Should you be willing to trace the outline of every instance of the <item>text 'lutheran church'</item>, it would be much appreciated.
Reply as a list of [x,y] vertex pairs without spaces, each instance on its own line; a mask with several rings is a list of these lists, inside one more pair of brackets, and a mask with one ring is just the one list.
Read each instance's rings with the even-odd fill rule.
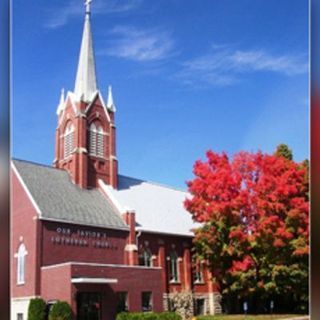
[[74,319],[113,320],[119,311],[159,311],[170,310],[172,297],[179,292],[188,292],[193,294],[193,308],[195,314],[213,314],[221,311],[218,291],[204,263],[192,263],[192,230],[195,226],[190,215],[183,207],[183,202],[188,194],[182,191],[118,174],[116,147],[115,107],[110,86],[107,101],[103,98],[97,86],[93,45],[90,21],[90,1],[87,1],[80,54],[74,92],[62,93],[57,110],[58,120],[55,152],[54,167],[18,160],[12,161],[12,251],[11,272],[12,297],[11,320],[27,320],[27,312],[30,299],[41,296],[49,305],[58,300],[67,301],[72,307]]

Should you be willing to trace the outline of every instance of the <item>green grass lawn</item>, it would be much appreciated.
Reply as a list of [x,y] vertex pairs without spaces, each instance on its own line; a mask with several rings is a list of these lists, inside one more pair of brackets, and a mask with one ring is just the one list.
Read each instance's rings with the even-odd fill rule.
[[275,315],[227,315],[207,316],[200,316],[196,318],[199,320],[261,320],[270,320],[285,319],[297,317],[301,317],[304,315],[300,315],[284,314],[278,315],[274,314]]

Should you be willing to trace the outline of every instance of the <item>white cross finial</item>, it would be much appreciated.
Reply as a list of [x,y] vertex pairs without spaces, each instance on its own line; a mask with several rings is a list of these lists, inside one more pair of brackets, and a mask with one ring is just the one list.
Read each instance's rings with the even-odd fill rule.
[[85,0],[86,13],[90,13],[90,5],[92,1],[93,0]]

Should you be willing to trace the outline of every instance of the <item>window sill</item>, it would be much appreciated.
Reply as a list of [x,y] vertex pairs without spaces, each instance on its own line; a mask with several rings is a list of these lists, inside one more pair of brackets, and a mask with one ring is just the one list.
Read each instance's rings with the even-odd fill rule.
[[16,284],[17,286],[21,286],[25,285],[25,282],[17,282]]
[[154,266],[147,265],[141,264],[138,265],[140,266],[148,268],[154,268]]
[[205,282],[203,281],[196,281],[195,280],[194,285],[205,285]]
[[169,284],[175,284],[179,285],[182,283],[179,281],[169,281]]

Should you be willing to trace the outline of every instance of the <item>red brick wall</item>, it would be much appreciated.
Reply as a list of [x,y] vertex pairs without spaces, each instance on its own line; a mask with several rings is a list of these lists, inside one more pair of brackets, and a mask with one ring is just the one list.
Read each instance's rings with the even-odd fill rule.
[[66,301],[70,304],[72,302],[71,277],[71,268],[70,264],[67,264],[58,268],[54,267],[49,267],[41,268],[41,294],[42,298],[46,301],[51,300],[59,300]]
[[[72,307],[74,319],[77,311],[77,292],[90,292],[101,293],[102,297],[102,309],[103,316],[102,320],[110,320],[115,318],[117,303],[117,292],[128,292],[129,311],[141,311],[142,302],[141,299],[142,292],[152,292],[153,311],[157,312],[161,312],[163,307],[163,293],[159,289],[161,286],[161,269],[151,268],[113,266],[104,266],[100,265],[96,266],[88,265],[67,264],[54,267],[46,267],[42,268],[42,278],[41,295],[46,301],[51,300],[60,300],[67,301]],[[70,279],[79,277],[117,279],[119,283],[111,284],[72,284]]]
[[[11,278],[12,296],[14,297],[33,296],[39,294],[40,274],[39,269],[40,265],[39,264],[40,252],[38,251],[39,241],[38,242],[40,230],[39,232],[40,222],[36,219],[37,213],[14,172],[12,170],[12,193],[11,240],[11,250],[12,254],[11,263]],[[24,243],[27,253],[25,263],[25,285],[17,285],[17,258],[13,257],[16,254],[21,243]]]
[[[139,249],[147,245],[152,254],[157,258],[153,261],[155,266],[162,266],[163,290],[167,292],[181,291],[190,289],[197,293],[206,293],[211,291],[211,284],[209,284],[208,273],[205,266],[203,272],[204,283],[199,284],[195,284],[193,280],[193,267],[191,259],[192,259],[192,238],[188,237],[156,234],[143,232],[138,239],[138,245]],[[174,284],[169,282],[169,262],[166,260],[173,248],[181,260],[179,263],[180,282]],[[160,256],[164,254],[161,251],[161,246],[164,251],[165,260]],[[162,265],[165,261],[165,266]]]
[[[101,320],[109,320],[114,319],[117,305],[116,294],[118,292],[128,292],[129,311],[134,312],[138,312],[142,310],[141,307],[142,304],[141,297],[142,292],[152,292],[153,307],[153,311],[160,312],[163,310],[163,293],[161,289],[161,270],[154,268],[128,267],[115,266],[105,267],[88,266],[76,265],[72,265],[72,277],[102,277],[114,279],[118,279],[118,283],[114,284],[95,285],[89,284],[79,284],[73,285],[73,295],[75,298],[76,292],[103,292],[103,300],[105,318]],[[73,302],[73,308],[75,308],[75,302]]]
[[[50,265],[65,262],[75,261],[84,262],[101,263],[124,264],[124,249],[128,232],[115,230],[90,227],[59,223],[55,222],[43,221],[43,255],[42,266]],[[70,239],[70,238],[87,241],[88,245],[72,244],[58,244],[52,240],[57,237],[60,237],[61,242],[62,237]],[[100,237],[77,236],[78,230],[91,232],[100,233]],[[96,245],[98,241],[105,244],[108,241],[109,247],[107,248]],[[62,232],[67,232],[70,230],[71,235]],[[60,233],[56,232],[59,228]],[[105,233],[106,238],[103,237]]]

